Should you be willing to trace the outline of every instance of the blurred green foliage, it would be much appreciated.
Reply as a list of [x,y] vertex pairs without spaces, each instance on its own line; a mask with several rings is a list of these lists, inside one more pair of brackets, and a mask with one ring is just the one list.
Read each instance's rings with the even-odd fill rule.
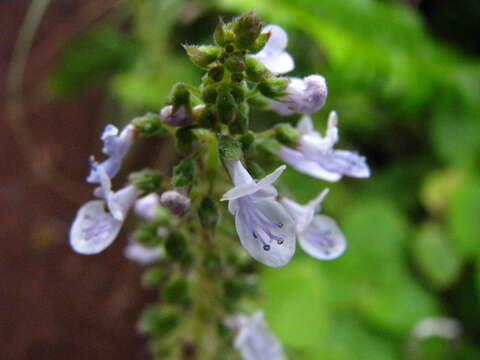
[[[189,62],[180,44],[207,42],[219,14],[233,15],[254,9],[268,22],[283,25],[290,33],[289,49],[298,63],[293,75],[320,73],[327,78],[330,94],[326,107],[314,116],[319,130],[323,131],[328,110],[335,109],[340,115],[341,147],[358,149],[366,155],[373,169],[373,177],[368,180],[345,180],[337,184],[328,184],[288,169],[284,177],[285,190],[304,202],[327,186],[333,189],[324,203],[324,212],[336,218],[347,237],[348,249],[344,256],[334,261],[321,262],[300,254],[285,268],[264,270],[263,277],[266,315],[271,327],[285,344],[293,359],[351,360],[430,359],[479,359],[480,312],[480,173],[480,59],[463,54],[432,36],[426,29],[420,13],[398,1],[350,0],[228,0],[208,1],[147,0],[130,2],[125,6],[130,27],[107,25],[98,27],[71,44],[51,76],[50,87],[57,95],[69,95],[105,79],[118,102],[128,109],[157,111],[165,102],[170,88],[176,81],[199,83],[199,72]],[[421,346],[412,354],[406,347],[410,332],[418,322],[431,316],[446,316],[458,319],[464,328],[464,336],[454,344],[444,341],[441,345]],[[276,114],[255,112],[255,124],[275,122]]]

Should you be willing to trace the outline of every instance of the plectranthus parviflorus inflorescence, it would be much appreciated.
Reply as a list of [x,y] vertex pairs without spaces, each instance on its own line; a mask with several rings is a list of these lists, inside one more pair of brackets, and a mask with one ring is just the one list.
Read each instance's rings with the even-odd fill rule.
[[[320,260],[334,259],[345,251],[346,241],[339,227],[332,218],[318,212],[328,192],[328,188],[303,206],[290,198],[281,196],[274,185],[287,166],[283,164],[267,173],[257,164],[259,160],[264,164],[271,160],[285,163],[298,171],[326,181],[337,181],[343,176],[366,178],[371,174],[364,158],[354,151],[333,149],[339,139],[336,112],[330,113],[325,135],[316,132],[310,115],[320,110],[327,100],[326,80],[318,73],[301,78],[280,76],[294,68],[294,60],[287,51],[287,33],[277,25],[264,26],[255,13],[248,13],[227,24],[220,22],[214,32],[214,45],[183,45],[193,63],[205,71],[199,86],[182,83],[175,84],[167,103],[157,114],[149,113],[134,119],[121,130],[110,124],[102,134],[104,160],[90,159],[91,170],[86,181],[96,185],[93,194],[96,199],[89,201],[80,208],[71,227],[70,244],[80,254],[96,254],[106,249],[117,237],[131,209],[143,223],[125,240],[125,256],[147,266],[142,281],[145,286],[159,289],[159,303],[148,306],[139,322],[139,329],[149,335],[153,357],[160,359],[226,359],[239,357],[246,360],[265,359],[287,359],[283,347],[268,329],[261,314],[248,315],[254,308],[252,300],[258,297],[255,260],[269,267],[286,266],[294,255],[297,240],[306,253]],[[126,185],[115,191],[111,184],[132,144],[139,137],[174,137],[178,161],[169,177],[151,168],[132,173]],[[250,107],[254,105],[284,115],[298,114],[298,124],[295,128],[287,123],[279,123],[259,133],[250,130]]]

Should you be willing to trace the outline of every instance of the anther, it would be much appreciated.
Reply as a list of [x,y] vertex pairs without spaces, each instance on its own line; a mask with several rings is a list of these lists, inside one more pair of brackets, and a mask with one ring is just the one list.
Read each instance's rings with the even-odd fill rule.
[[270,245],[267,244],[263,246],[263,248],[265,251],[269,251],[270,249]]
[[277,227],[282,228],[284,224],[283,223],[279,223],[278,222]]
[[284,242],[284,240],[280,238],[280,239],[277,240],[277,244],[280,245],[282,245]]
[[256,232],[252,232],[253,237],[256,239],[258,238],[258,236]]

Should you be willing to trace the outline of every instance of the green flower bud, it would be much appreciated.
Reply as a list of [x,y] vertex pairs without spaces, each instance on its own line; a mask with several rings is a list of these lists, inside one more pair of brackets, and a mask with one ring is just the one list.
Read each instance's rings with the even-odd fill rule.
[[238,114],[234,121],[229,124],[229,129],[232,134],[243,134],[248,130],[249,114],[249,108],[248,104],[244,102],[244,103],[239,104],[238,108],[239,110]]
[[263,81],[272,77],[273,75],[260,61],[250,56],[246,56],[246,69],[247,79],[253,82],[257,83]]
[[144,287],[151,288],[157,287],[160,283],[165,277],[166,276],[165,269],[161,267],[157,266],[148,269],[143,273],[142,278],[142,284]]
[[285,91],[289,84],[291,80],[284,78],[272,78],[261,82],[258,86],[259,91],[265,96],[271,98],[276,98],[281,97],[286,95]]
[[218,211],[217,207],[214,201],[208,197],[204,197],[201,202],[198,211],[200,222],[204,228],[206,228],[209,233],[213,235],[216,226],[219,218]]
[[218,94],[216,99],[217,113],[218,118],[220,122],[227,123],[232,122],[236,118],[237,114],[237,105],[234,98],[229,91],[225,89],[221,89]]
[[274,155],[275,157],[278,152],[280,145],[277,141],[271,138],[262,141],[258,143],[257,147],[258,151],[260,151],[266,155],[270,156]]
[[215,104],[217,97],[218,86],[216,85],[207,85],[202,87],[202,97],[203,101],[207,104]]
[[160,172],[150,169],[145,169],[139,172],[135,172],[129,175],[129,182],[133,184],[138,189],[142,190],[142,196],[146,195],[153,192],[160,190],[162,185],[163,177]]
[[269,32],[265,33],[261,33],[258,37],[251,51],[253,53],[257,53],[262,50],[265,46],[270,37],[271,33]]
[[239,160],[242,156],[242,147],[241,143],[234,138],[230,136],[224,136],[220,138],[218,146],[218,150],[221,158],[227,160]]
[[173,172],[172,184],[176,187],[180,187],[189,186],[193,185],[195,176],[195,165],[194,161],[191,157],[187,157],[174,167]]
[[181,108],[183,105],[191,114],[191,105],[190,98],[189,85],[187,84],[181,83],[177,83],[174,87],[171,96],[171,102],[175,110]]
[[213,68],[208,72],[208,74],[209,78],[213,80],[215,82],[219,82],[223,79],[224,75],[224,69],[222,66],[218,66]]
[[222,21],[224,20],[220,18],[215,30],[213,37],[216,44],[223,47],[229,43],[233,42],[235,37],[234,33],[230,30],[228,26]]
[[244,153],[248,153],[252,151],[253,151],[254,147],[255,137],[253,133],[251,132],[247,132],[240,137],[240,141],[242,145],[242,149]]
[[188,304],[189,300],[188,289],[188,282],[186,278],[182,276],[183,277],[177,276],[179,277],[174,277],[169,280],[165,285],[162,292],[163,300],[168,304],[183,305]]
[[189,251],[187,243],[185,238],[181,232],[174,231],[170,233],[165,242],[165,249],[168,256],[173,260],[177,261],[181,261],[185,257],[189,255]]
[[199,123],[200,127],[206,128],[208,129],[212,129],[215,127],[216,121],[216,115],[214,111],[214,107],[210,105],[205,107],[200,116],[200,119]]
[[266,174],[266,173],[263,169],[257,162],[251,161],[247,161],[246,166],[248,171],[254,178],[259,179],[263,178]]
[[183,45],[183,46],[191,60],[194,64],[203,69],[208,69],[209,66],[218,59],[221,54],[222,50],[220,47],[213,45],[203,45],[199,46],[191,45]]
[[280,124],[275,127],[275,136],[278,141],[282,144],[284,145],[291,146],[296,145],[300,136],[300,131],[295,128],[289,124],[284,123],[286,124]]
[[230,91],[231,89],[231,93],[235,100],[237,104],[238,104],[242,103],[245,99],[245,94],[247,90],[246,84],[245,82],[241,82],[239,83],[231,84]]
[[184,127],[179,129],[178,129],[175,134],[176,142],[176,147],[179,152],[184,153],[189,153],[193,151],[195,142],[197,139],[195,135],[192,130],[194,129],[191,127]]
[[140,134],[146,136],[164,136],[168,134],[168,131],[164,124],[162,124],[159,118],[159,115],[154,113],[148,113],[143,116],[133,119],[133,124]]
[[253,49],[255,42],[260,34],[263,26],[258,16],[255,12],[250,12],[246,14],[236,18],[232,23],[232,28],[235,35],[236,41],[236,45],[238,49],[250,50]]
[[164,336],[171,332],[178,324],[180,320],[179,314],[175,312],[167,310],[163,307],[156,305],[149,305],[143,312],[139,324],[139,329],[143,332],[151,335],[160,336]]
[[157,232],[158,228],[158,224],[154,223],[147,223],[145,224],[141,224],[133,234],[133,239],[140,244],[147,247],[151,247],[158,246],[162,243],[162,239]]
[[225,61],[225,65],[229,71],[233,73],[237,73],[241,72],[245,70],[245,61],[244,56],[243,56],[236,54],[231,54]]

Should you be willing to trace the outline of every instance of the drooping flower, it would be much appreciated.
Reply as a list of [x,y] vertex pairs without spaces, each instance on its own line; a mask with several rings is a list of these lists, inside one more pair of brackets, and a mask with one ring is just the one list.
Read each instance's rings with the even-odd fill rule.
[[320,75],[311,75],[304,78],[288,77],[290,81],[285,91],[286,95],[280,98],[279,101],[272,101],[270,107],[275,111],[282,115],[290,115],[294,113],[311,114],[318,111],[325,104],[328,92],[326,82],[324,77]]
[[113,242],[117,236],[123,224],[123,222],[129,210],[137,198],[141,194],[139,190],[131,184],[115,192],[111,191],[111,186],[110,179],[102,165],[98,164],[93,164],[95,170],[99,175],[101,186],[95,189],[95,195],[103,199],[89,201],[80,208],[70,229],[70,244],[74,251],[83,254],[95,254],[101,252]]
[[277,74],[281,74],[289,72],[294,69],[294,61],[291,55],[285,51],[288,41],[288,36],[284,29],[277,25],[269,25],[264,28],[263,32],[266,33],[270,32],[270,37],[262,50],[256,54],[252,56],[258,60],[272,72]]
[[[105,128],[101,138],[104,143],[104,145],[101,151],[109,157],[100,163],[110,179],[114,177],[119,171],[124,158],[130,147],[133,141],[135,131],[135,127],[131,124],[127,125],[119,134],[118,128],[111,124],[108,124]],[[87,178],[87,182],[92,183],[100,183],[100,178],[96,167],[92,166],[90,173]],[[94,162],[93,157],[90,162]]]
[[296,224],[296,230],[300,245],[304,251],[313,257],[323,260],[329,260],[339,257],[346,250],[346,242],[343,234],[334,220],[328,216],[322,215],[315,215],[316,212],[320,211],[320,204],[328,193],[329,189],[326,189],[315,198],[306,204],[301,205],[288,198],[283,198],[281,201],[287,211],[293,218]]
[[155,193],[151,193],[137,200],[134,205],[134,210],[135,214],[141,217],[146,220],[150,221],[154,219],[156,210],[160,204],[160,197]]
[[161,248],[157,247],[146,247],[140,244],[133,241],[130,241],[126,247],[124,251],[124,255],[129,259],[143,265],[147,265],[151,264],[155,262],[161,258],[163,254]]
[[370,170],[364,157],[353,151],[343,150],[334,150],[333,148],[339,138],[337,124],[338,121],[336,112],[332,111],[329,116],[326,134],[323,138],[314,128],[310,116],[304,116],[297,127],[301,134],[296,150],[282,145],[279,149],[279,156],[287,163],[299,171],[303,172],[314,177],[334,182],[339,180],[343,175],[360,178],[366,178],[370,176]]
[[259,311],[250,316],[239,314],[228,317],[225,322],[230,329],[238,331],[234,341],[234,346],[240,354],[242,360],[287,360],[283,347],[279,340],[269,330],[265,322],[263,312]]
[[235,225],[241,244],[254,259],[268,266],[275,267],[286,265],[292,257],[295,251],[295,226],[291,217],[276,199],[277,191],[272,185],[284,170],[285,166],[280,167],[259,181],[255,181],[250,175],[239,160],[232,160],[224,162],[235,187],[224,194],[221,200],[229,200],[228,209],[235,217]]

